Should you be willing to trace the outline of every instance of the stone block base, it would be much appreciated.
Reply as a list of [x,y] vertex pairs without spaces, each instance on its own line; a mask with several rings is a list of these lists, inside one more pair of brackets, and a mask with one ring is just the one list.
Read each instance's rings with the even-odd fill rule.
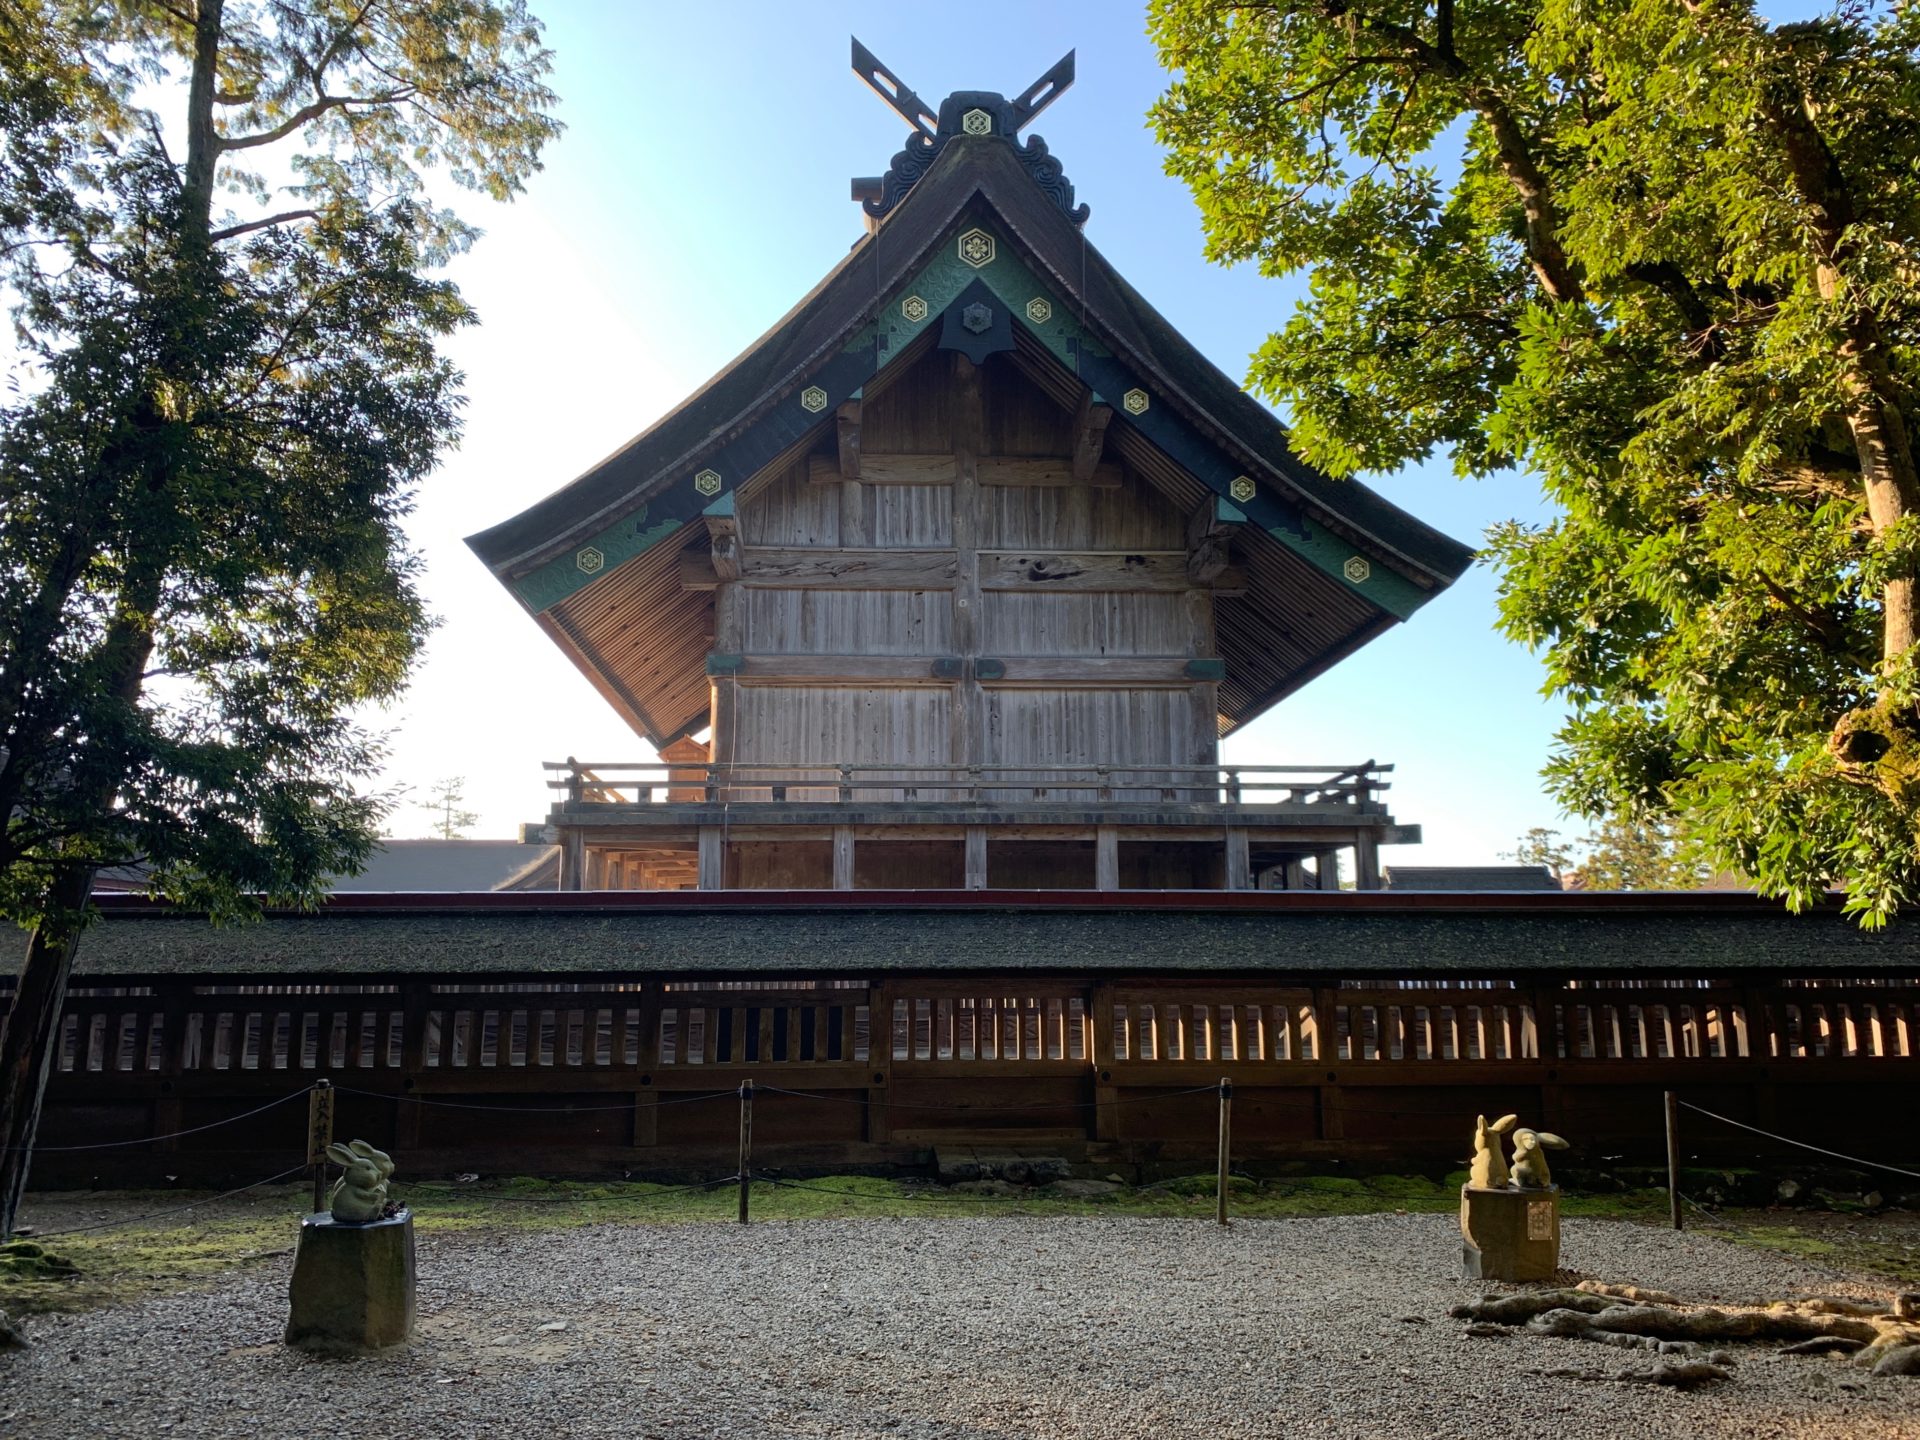
[[410,1212],[360,1225],[338,1223],[325,1211],[307,1216],[302,1220],[291,1284],[291,1312],[284,1338],[289,1345],[336,1354],[375,1350],[405,1343],[411,1338],[416,1313],[415,1244]]
[[1545,1281],[1553,1279],[1558,1268],[1560,1236],[1558,1187],[1530,1190],[1503,1188],[1487,1189],[1466,1185],[1461,1190],[1460,1222],[1463,1238],[1463,1265],[1465,1278],[1510,1281]]

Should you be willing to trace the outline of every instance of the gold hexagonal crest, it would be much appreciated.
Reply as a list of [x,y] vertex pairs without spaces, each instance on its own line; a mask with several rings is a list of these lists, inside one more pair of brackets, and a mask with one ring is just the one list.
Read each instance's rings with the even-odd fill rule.
[[1343,566],[1343,573],[1348,580],[1357,585],[1367,581],[1371,574],[1371,566],[1367,560],[1358,556],[1348,558]]
[[828,403],[828,395],[820,386],[809,386],[801,393],[800,402],[805,410],[812,413],[817,413],[825,409]]
[[1036,297],[1028,302],[1025,308],[1028,317],[1034,324],[1043,324],[1051,319],[1053,311],[1049,301],[1041,297]]
[[981,268],[995,260],[996,242],[994,237],[984,230],[976,228],[963,233],[958,239],[957,249],[960,260],[974,268]]
[[1150,398],[1143,389],[1135,388],[1125,392],[1122,401],[1123,407],[1129,414],[1138,415],[1144,413],[1149,408]]
[[991,114],[983,109],[976,108],[965,113],[962,118],[962,129],[968,136],[984,136],[992,133],[993,123]]
[[1244,504],[1252,500],[1256,493],[1256,485],[1248,476],[1242,475],[1237,477],[1230,483],[1229,490],[1230,497],[1236,502]]
[[595,574],[604,568],[605,557],[602,551],[594,547],[585,547],[576,553],[576,564],[579,570],[587,574]]
[[701,494],[707,496],[717,495],[722,486],[722,477],[716,470],[704,469],[696,473],[694,480],[694,488]]
[[906,320],[917,324],[926,319],[929,312],[928,302],[917,294],[906,297],[901,303],[901,313]]

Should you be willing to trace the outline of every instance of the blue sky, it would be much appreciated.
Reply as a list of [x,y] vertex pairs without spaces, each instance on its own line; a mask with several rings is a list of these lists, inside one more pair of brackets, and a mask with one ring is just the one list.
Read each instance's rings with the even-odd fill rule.
[[[456,345],[470,395],[466,442],[425,488],[411,531],[427,559],[429,600],[443,621],[408,698],[382,721],[393,729],[390,778],[422,789],[440,776],[465,775],[477,835],[504,835],[545,813],[542,759],[650,759],[649,747],[623,725],[463,546],[460,537],[520,510],[625,442],[746,347],[817,282],[863,232],[847,179],[883,171],[906,130],[848,70],[851,32],[932,104],[956,88],[1019,92],[1069,49],[1078,49],[1078,83],[1035,124],[1092,210],[1088,238],[1211,359],[1239,379],[1249,354],[1289,315],[1301,285],[1206,264],[1196,210],[1184,187],[1167,178],[1143,116],[1164,83],[1135,5],[975,3],[963,6],[600,3],[550,0],[543,4],[567,132],[524,197],[508,208],[468,198],[463,209],[489,233],[453,272],[484,321]],[[1558,822],[1538,779],[1560,711],[1540,696],[1538,662],[1493,633],[1494,577],[1478,567],[1424,610],[1230,739],[1227,758],[1245,763],[1395,762],[1395,813],[1426,828],[1423,847],[1387,851],[1387,863],[1486,863],[1529,825]],[[1441,463],[1367,480],[1426,521],[1471,544],[1501,519],[1543,517],[1534,486],[1521,477],[1460,483]],[[427,813],[403,806],[390,823],[394,834],[425,834]]]

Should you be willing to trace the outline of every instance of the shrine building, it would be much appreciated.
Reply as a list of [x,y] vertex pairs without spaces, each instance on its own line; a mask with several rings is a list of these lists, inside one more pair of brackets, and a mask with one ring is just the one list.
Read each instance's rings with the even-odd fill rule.
[[584,475],[467,543],[661,761],[554,764],[552,813],[530,835],[561,845],[561,890],[1332,889],[1341,853],[1359,889],[1378,886],[1378,846],[1419,840],[1387,807],[1385,767],[1346,756],[1324,766],[1222,766],[1220,741],[1416,610],[1463,572],[1473,553],[1354,481],[1333,481],[1292,453],[1284,426],[1181,336],[1093,247],[1073,187],[1030,123],[1073,80],[1072,54],[1017,98],[963,90],[932,110],[855,41],[854,67],[911,128],[884,176],[852,182],[867,234],[791,312],[678,408]]
[[[1576,1162],[1666,1155],[1676,1094],[1687,1099],[1687,1155],[1742,1167],[1806,1136],[1839,1153],[1888,1155],[1885,1116],[1920,1102],[1920,951],[1908,926],[1861,930],[1835,898],[1801,916],[1752,893],[1572,893],[1523,868],[1379,873],[1378,846],[1420,838],[1388,810],[1387,766],[1344,755],[1316,768],[1222,765],[1221,740],[1420,607],[1462,573],[1471,553],[1352,481],[1334,483],[1292,454],[1284,427],[1169,327],[1088,242],[1087,211],[1029,123],[1072,80],[1071,56],[1018,98],[962,91],[932,110],[856,43],[855,67],[911,127],[885,176],[854,182],[868,233],[794,310],[696,395],[592,471],[468,543],[660,759],[556,763],[546,848],[389,844],[377,871],[318,905],[231,927],[142,895],[104,895],[77,952],[48,1088],[38,1183],[90,1184],[109,1145],[118,1176],[225,1186],[278,1169],[312,1136],[292,1085],[337,1096],[339,1128],[401,1156],[409,1174],[637,1174],[710,1180],[743,1173],[747,1105],[755,1156],[792,1174],[938,1163],[982,1147],[1142,1177],[1251,1161],[1453,1165],[1478,1114],[1513,1113],[1574,1141]],[[19,948],[0,955],[0,1004],[12,989]]]

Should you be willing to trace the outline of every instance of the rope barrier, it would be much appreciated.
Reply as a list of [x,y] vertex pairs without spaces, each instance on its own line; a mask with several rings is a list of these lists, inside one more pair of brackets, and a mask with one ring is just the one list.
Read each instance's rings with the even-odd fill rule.
[[161,1135],[123,1141],[67,1146],[6,1147],[12,1149],[30,1149],[35,1153],[66,1153],[121,1148],[150,1144],[204,1132],[251,1118],[310,1093],[311,1087],[305,1087],[247,1112],[203,1125]]
[[1217,1083],[1143,1096],[1100,1101],[1068,1101],[1015,1105],[960,1105],[878,1099],[798,1091],[760,1083],[755,1090],[756,1095],[775,1094],[820,1101],[944,1113],[978,1113],[983,1111],[995,1113],[1096,1109],[1150,1103],[1189,1095],[1218,1093]]
[[[634,1103],[632,1097],[617,1104],[602,1105],[534,1106],[493,1105],[439,1100],[409,1095],[367,1091],[354,1088],[335,1086],[336,1093],[346,1094],[429,1107],[500,1113],[527,1114],[570,1114],[622,1112],[631,1113]],[[656,1106],[703,1103],[735,1097],[735,1091],[728,1090],[654,1101]]]
[[278,1174],[206,1199],[197,1200],[185,1205],[137,1217],[104,1221],[95,1224],[45,1232],[37,1231],[27,1238],[35,1241],[139,1224],[152,1220],[179,1214],[285,1180],[305,1172],[308,1168],[304,1162]]
[[902,1199],[926,1199],[943,1202],[963,1201],[971,1197],[932,1191],[904,1194],[897,1192],[889,1194],[878,1194],[807,1184],[768,1177],[763,1177],[757,1183],[765,1183],[776,1187],[815,1194],[834,1195],[863,1200],[892,1202]]
[[1920,1180],[1920,1172],[1910,1170],[1852,1156],[1797,1140],[1725,1116],[1686,1101],[1679,1101],[1681,1106],[1729,1125],[1802,1149],[1869,1168]]
[[479,1190],[471,1187],[441,1185],[428,1182],[407,1182],[404,1188],[415,1191],[460,1195],[501,1203],[593,1205],[633,1203],[645,1203],[672,1195],[707,1190],[738,1183],[738,1174],[722,1178],[674,1187],[668,1187],[640,1194],[616,1195],[597,1197],[565,1196],[519,1196]]

